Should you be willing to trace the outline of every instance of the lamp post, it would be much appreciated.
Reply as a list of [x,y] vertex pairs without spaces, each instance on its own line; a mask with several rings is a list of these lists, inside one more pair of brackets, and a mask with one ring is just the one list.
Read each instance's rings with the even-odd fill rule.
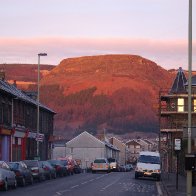
[[40,92],[40,57],[43,56],[47,56],[47,53],[39,53],[38,56],[38,76],[37,91],[37,138],[36,136],[37,144],[37,157],[39,160],[39,138],[38,140],[39,134],[39,108]]
[[[189,14],[188,31],[188,69],[189,67],[188,72],[188,136],[187,153],[190,154],[191,154],[191,137],[192,115],[191,117],[192,109],[192,89],[191,91],[192,83],[192,0],[189,0]],[[187,170],[187,196],[191,196],[192,194],[192,172],[191,170]]]

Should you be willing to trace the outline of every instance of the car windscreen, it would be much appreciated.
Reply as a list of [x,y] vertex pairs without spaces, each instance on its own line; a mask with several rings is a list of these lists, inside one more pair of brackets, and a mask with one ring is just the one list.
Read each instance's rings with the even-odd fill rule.
[[60,160],[60,161],[64,166],[68,165],[68,161],[66,160]]
[[18,169],[19,167],[19,163],[8,163],[8,165],[9,165],[11,169]]
[[138,162],[143,163],[160,164],[160,157],[156,156],[144,155],[140,155],[139,160],[138,158]]
[[97,159],[93,162],[96,163],[105,163],[107,162],[103,159]]

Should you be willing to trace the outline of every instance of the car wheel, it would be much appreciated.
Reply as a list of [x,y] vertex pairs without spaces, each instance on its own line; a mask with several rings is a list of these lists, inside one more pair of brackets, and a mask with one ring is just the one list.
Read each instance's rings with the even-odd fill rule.
[[24,177],[23,176],[22,183],[23,188],[26,184],[26,181]]
[[16,189],[17,187],[17,182],[15,178],[13,188]]
[[33,176],[31,176],[30,179],[30,184],[33,185],[34,181]]
[[51,180],[52,178],[52,174],[50,172],[48,179]]
[[54,180],[55,179],[57,178],[56,171],[53,176]]
[[3,189],[4,191],[8,191],[8,184],[7,180],[4,181],[4,185]]
[[159,175],[157,178],[157,181],[160,181],[161,179]]

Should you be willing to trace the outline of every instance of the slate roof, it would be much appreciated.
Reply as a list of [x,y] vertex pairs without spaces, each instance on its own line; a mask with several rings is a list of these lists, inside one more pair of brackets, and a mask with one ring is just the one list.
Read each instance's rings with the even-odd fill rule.
[[[29,103],[34,105],[37,106],[37,101],[33,99],[20,90],[14,85],[10,84],[7,82],[3,80],[0,80],[0,90],[4,91],[9,94],[13,96],[14,97]],[[46,106],[40,103],[39,104],[40,108],[42,108],[50,112],[55,114],[55,112]]]
[[[192,86],[196,86],[196,75],[195,75],[193,76],[192,77]],[[185,85],[186,86],[188,86],[188,80]]]
[[187,93],[187,91],[185,87],[185,85],[187,82],[187,80],[183,71],[181,67],[180,67],[177,74],[171,89],[170,92],[170,94],[176,94]]

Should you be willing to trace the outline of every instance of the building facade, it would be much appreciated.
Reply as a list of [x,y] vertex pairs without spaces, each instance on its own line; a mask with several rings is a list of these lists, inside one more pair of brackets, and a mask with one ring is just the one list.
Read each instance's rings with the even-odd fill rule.
[[107,142],[102,141],[98,139],[89,133],[85,131],[79,135],[68,142],[66,144],[66,156],[68,157],[72,157],[73,159],[80,160],[81,164],[81,166],[83,169],[92,167],[91,166],[91,163],[97,158],[114,158],[118,160],[119,160],[119,149],[115,147],[111,144]]
[[[171,89],[165,90],[160,90],[160,121],[161,145],[160,151],[162,155],[163,161],[162,165],[164,170],[170,172],[176,172],[176,152],[174,148],[174,143],[175,139],[181,139],[182,142],[181,149],[178,153],[180,158],[179,167],[181,173],[184,173],[184,158],[187,151],[187,139],[188,133],[187,135],[188,119],[188,101],[187,80],[183,71],[180,67],[175,78]],[[196,136],[195,132],[196,122],[196,89],[195,91],[196,83],[196,79],[193,75],[192,82],[192,153],[194,154],[196,153],[195,142],[194,143]]]
[[39,140],[39,152],[40,159],[48,159],[50,154],[51,144],[48,139],[53,135],[53,120],[55,112],[40,103],[39,102],[40,112],[40,123],[39,134],[37,134],[37,102],[29,96],[24,92],[20,90],[14,85],[7,83],[2,77],[0,80],[0,160],[11,161],[18,161],[26,159],[34,159],[37,155],[37,140]]
[[114,146],[115,146],[120,150],[119,155],[119,164],[121,165],[125,165],[127,161],[127,151],[126,146],[123,142],[118,139],[114,137],[113,137],[109,139],[109,142]]

